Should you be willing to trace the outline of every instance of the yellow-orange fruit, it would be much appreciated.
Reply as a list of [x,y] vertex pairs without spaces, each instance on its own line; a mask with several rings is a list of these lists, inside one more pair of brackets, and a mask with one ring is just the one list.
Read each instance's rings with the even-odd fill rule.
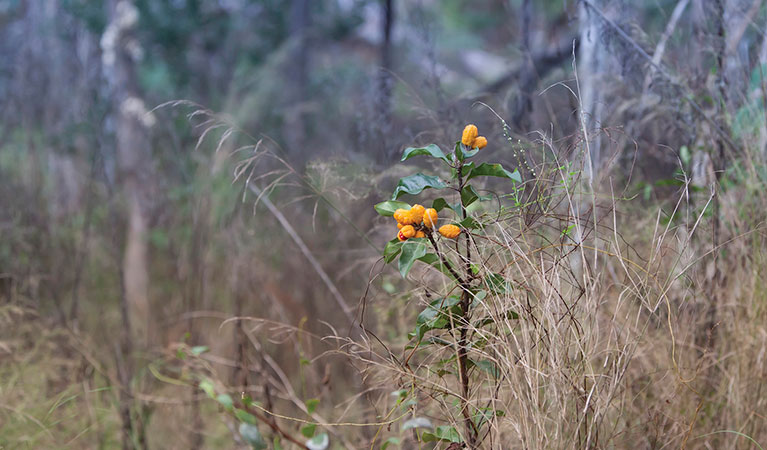
[[463,130],[461,142],[467,146],[471,146],[478,134],[478,130],[476,126],[472,124],[468,124]]
[[429,228],[433,228],[437,224],[438,216],[438,212],[433,208],[429,208],[424,211],[423,218],[423,224]]
[[401,224],[404,223],[404,219],[408,211],[404,209],[398,209],[394,212],[393,216],[396,221]]
[[425,209],[422,205],[416,204],[411,207],[410,214],[411,219],[413,224],[419,224],[422,222]]
[[397,223],[397,227],[398,229],[402,229],[404,225],[401,223]]
[[450,223],[439,228],[438,232],[445,237],[451,239],[455,238],[459,235],[461,231],[459,227]]
[[406,238],[411,238],[415,236],[416,232],[415,228],[411,225],[405,225],[400,231],[399,233]]
[[416,232],[415,237],[416,238],[425,238],[426,236],[426,235],[422,230],[421,232],[420,230]]
[[406,241],[407,239],[402,233],[400,230],[397,235],[398,240],[402,242]]
[[474,148],[480,149],[484,148],[487,144],[487,139],[483,136],[479,136],[474,139],[472,146]]

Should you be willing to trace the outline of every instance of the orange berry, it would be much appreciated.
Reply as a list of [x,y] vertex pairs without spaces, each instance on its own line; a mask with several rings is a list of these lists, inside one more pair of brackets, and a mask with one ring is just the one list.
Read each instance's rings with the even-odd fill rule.
[[474,139],[472,146],[474,148],[480,149],[484,148],[487,144],[487,139],[483,136],[479,136]]
[[447,224],[439,228],[439,233],[443,236],[450,239],[454,239],[460,234],[461,230],[458,226],[451,224]]
[[436,224],[438,219],[438,212],[433,208],[429,208],[424,211],[423,218],[424,225],[429,228],[433,228]]
[[398,240],[402,242],[406,241],[407,239],[402,233],[400,230],[397,235]]
[[396,221],[401,224],[404,223],[404,218],[408,211],[404,209],[398,209],[394,212],[393,216]]
[[425,209],[422,205],[416,204],[411,207],[410,214],[411,219],[413,224],[419,224],[422,222]]
[[421,232],[420,230],[416,232],[415,237],[416,238],[425,238],[426,236],[426,235],[422,230]]
[[467,146],[471,146],[478,134],[478,130],[476,126],[472,124],[468,124],[463,130],[461,142]]
[[411,238],[415,236],[416,232],[415,228],[411,225],[405,225],[400,231],[399,233],[406,238]]
[[404,225],[400,223],[397,223],[397,227],[399,231],[400,230],[402,229]]

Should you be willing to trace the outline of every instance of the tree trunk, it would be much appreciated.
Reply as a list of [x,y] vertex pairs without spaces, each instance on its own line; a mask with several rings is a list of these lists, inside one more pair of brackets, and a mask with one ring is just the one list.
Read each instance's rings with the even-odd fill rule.
[[101,38],[103,71],[108,83],[113,106],[118,180],[126,206],[127,220],[123,253],[121,262],[123,333],[121,356],[118,360],[121,382],[121,415],[123,422],[123,448],[144,447],[146,441],[141,424],[142,412],[132,414],[130,408],[132,401],[132,386],[135,366],[133,350],[146,348],[151,340],[152,330],[148,293],[149,285],[147,232],[149,225],[149,202],[151,179],[149,171],[150,154],[148,129],[152,124],[152,117],[148,113],[140,96],[135,65],[141,56],[141,50],[134,35],[139,16],[138,10],[131,0],[120,0],[110,5],[110,21]]
[[377,152],[379,162],[387,163],[389,159],[389,142],[387,138],[391,132],[392,124],[391,98],[393,81],[391,76],[392,64],[392,31],[395,17],[394,0],[384,0],[381,5],[381,13],[382,17],[381,24],[380,69],[378,73],[374,112],[377,116],[377,129],[379,136],[378,143],[380,147]]
[[[580,118],[583,122],[584,139],[588,140],[586,160],[586,173],[590,183],[594,180],[599,171],[601,156],[599,139],[592,139],[591,134],[600,126],[602,109],[601,104],[601,91],[597,88],[605,51],[604,46],[600,38],[601,29],[599,16],[594,12],[586,2],[581,2],[579,6],[579,15],[580,41],[577,61],[578,91],[580,98]],[[594,1],[595,5],[599,6],[599,2]]]
[[290,38],[293,42],[291,56],[288,63],[287,72],[289,87],[288,104],[285,110],[285,124],[284,133],[288,153],[294,160],[298,159],[303,160],[302,150],[306,141],[306,104],[308,97],[308,79],[309,57],[308,38],[307,34],[310,23],[310,0],[292,0],[289,18],[289,26]]

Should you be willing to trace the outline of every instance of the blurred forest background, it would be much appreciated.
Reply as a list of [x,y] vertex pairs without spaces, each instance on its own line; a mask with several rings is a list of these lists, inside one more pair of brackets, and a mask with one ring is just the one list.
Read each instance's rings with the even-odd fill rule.
[[[620,416],[608,414],[597,438],[545,432],[558,420],[540,417],[538,435],[527,434],[508,409],[495,448],[756,448],[767,443],[767,402],[762,388],[767,380],[767,263],[765,250],[767,126],[767,4],[761,0],[72,0],[0,0],[0,448],[244,448],[249,441],[222,404],[208,398],[202,376],[238,399],[246,393],[273,410],[321,423],[381,421],[389,409],[376,407],[401,385],[348,358],[328,336],[365,340],[358,324],[365,304],[365,325],[401,357],[413,316],[411,284],[379,263],[381,251],[394,234],[371,206],[387,196],[405,170],[398,162],[403,147],[434,142],[451,149],[465,123],[476,123],[490,141],[486,153],[532,178],[551,153],[575,166],[581,181],[604,204],[620,203],[618,215],[607,214],[606,224],[655,270],[663,270],[665,259],[683,255],[691,263],[682,285],[667,289],[670,304],[641,313],[652,316],[636,346],[641,368],[615,376],[617,389],[628,399]],[[332,448],[377,448],[400,428],[327,426]],[[694,369],[678,378],[671,361],[672,340]],[[407,431],[390,448],[446,448],[446,443],[418,445]],[[268,422],[298,436],[320,433],[287,420]],[[604,306],[618,281],[605,265]],[[591,397],[585,381],[573,404]],[[278,432],[267,423],[260,430],[271,441]],[[675,236],[660,244],[661,232]]]

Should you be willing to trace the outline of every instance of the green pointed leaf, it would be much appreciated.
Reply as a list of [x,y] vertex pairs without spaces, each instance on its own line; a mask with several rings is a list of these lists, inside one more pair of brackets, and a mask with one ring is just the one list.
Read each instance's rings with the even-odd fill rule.
[[412,207],[408,203],[397,201],[384,201],[373,206],[380,216],[393,216],[394,212],[398,209],[404,209],[408,210]]
[[486,275],[483,281],[486,287],[495,293],[505,293],[511,291],[511,285],[504,278],[501,274],[495,273],[491,273]]
[[455,443],[459,443],[463,442],[459,432],[455,428],[451,426],[439,426],[432,432],[425,432],[421,435],[424,442],[434,442],[438,441]]
[[470,216],[465,219],[460,222],[459,221],[459,226],[466,229],[476,229],[480,228],[480,224],[477,220]]
[[209,396],[210,398],[215,399],[215,392],[213,383],[209,380],[207,379],[203,379],[199,384],[199,388]]
[[216,399],[224,408],[228,410],[232,410],[233,406],[233,400],[231,396],[227,394],[219,394],[216,398]]
[[191,352],[194,356],[198,356],[208,351],[210,347],[204,346],[196,346],[191,348]]
[[316,424],[311,423],[313,424],[308,424],[303,426],[300,431],[302,435],[308,438],[310,438],[315,435],[314,434],[316,429]]
[[392,196],[392,200],[397,200],[401,195],[406,194],[416,195],[421,193],[425,189],[429,188],[440,189],[445,188],[447,185],[437,177],[423,174],[424,173],[417,173],[417,174],[406,177],[400,179],[398,184]]
[[434,144],[430,144],[425,147],[410,147],[404,150],[403,155],[401,161],[405,161],[410,158],[415,156],[424,155],[428,155],[441,160],[447,163],[449,163],[448,159],[443,152],[438,146]]
[[391,445],[400,445],[400,439],[396,437],[391,437],[384,441],[380,448],[381,450],[385,450]]
[[255,416],[251,414],[246,411],[238,409],[235,409],[234,413],[237,418],[242,422],[247,423],[252,425],[256,425],[257,424],[257,420]]
[[246,442],[255,450],[262,450],[267,448],[267,445],[262,436],[260,432],[256,426],[248,423],[241,423],[239,426],[239,432],[245,442]]
[[522,182],[521,176],[518,170],[511,172],[503,168],[501,164],[494,164],[482,163],[471,170],[467,177],[467,181],[478,176],[489,176],[507,178],[518,182]]
[[442,262],[436,254],[432,253],[427,253],[427,254],[417,259],[426,264],[430,265],[452,279],[455,279],[453,275]]
[[404,243],[395,238],[387,243],[384,249],[383,255],[384,259],[387,264],[394,260],[401,250]]
[[438,211],[438,212],[445,208],[446,207],[448,207],[448,203],[445,199],[440,197],[440,198],[435,199],[432,203],[432,208]]
[[465,160],[474,156],[478,153],[480,149],[473,149],[471,150],[464,150],[462,153]]
[[424,240],[419,239],[415,240],[409,240],[403,243],[398,264],[398,268],[403,278],[405,278],[411,269],[415,261],[425,255],[427,250]]
[[460,297],[452,296],[445,299],[437,299],[433,301],[417,316],[415,330],[409,334],[410,339],[415,338],[420,341],[426,333],[431,330],[449,328],[451,324],[450,314],[454,315],[453,322],[457,321],[461,313],[460,304]]
[[469,359],[470,363],[489,374],[496,379],[500,377],[500,371],[496,365],[492,362],[488,360],[481,360],[477,361]]
[[500,410],[494,410],[491,408],[480,408],[473,416],[473,421],[476,425],[477,429],[479,429],[486,423],[487,423],[495,417],[501,417],[505,415],[504,411]]
[[311,414],[315,412],[320,402],[319,399],[314,398],[307,400],[305,403],[307,410],[308,413]]

